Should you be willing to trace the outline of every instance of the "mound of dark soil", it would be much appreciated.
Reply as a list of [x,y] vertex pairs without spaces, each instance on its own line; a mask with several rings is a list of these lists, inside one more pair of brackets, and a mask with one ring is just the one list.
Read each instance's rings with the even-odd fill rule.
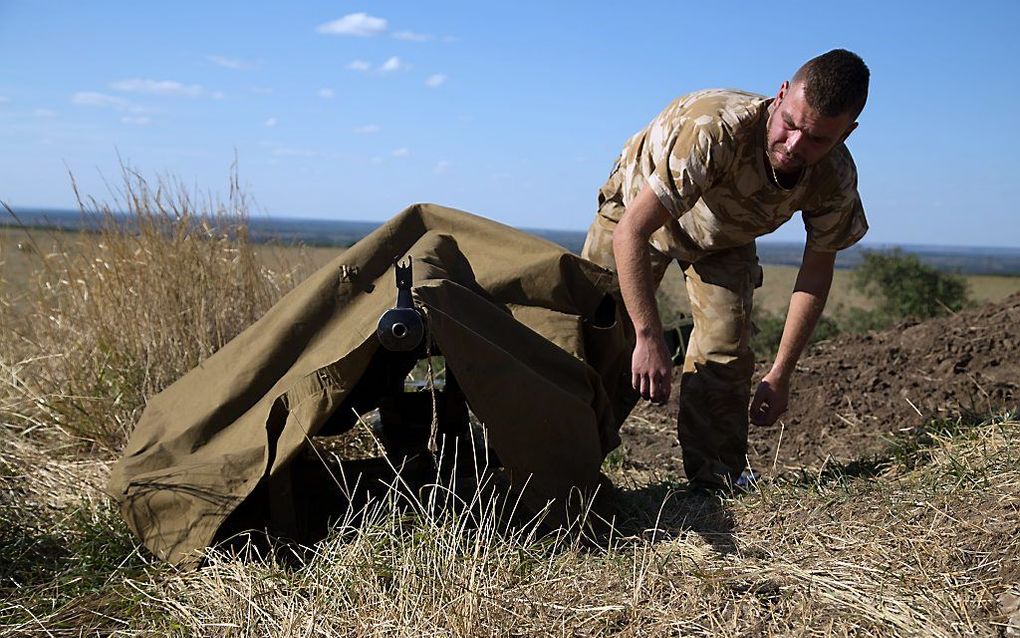
[[[767,471],[775,464],[778,468],[818,467],[827,460],[848,461],[881,451],[893,435],[924,425],[938,418],[954,419],[962,415],[994,413],[1020,407],[1020,294],[1015,294],[1000,302],[964,311],[953,316],[921,322],[904,323],[886,331],[859,335],[846,335],[814,345],[801,359],[793,384],[789,411],[774,427],[750,429],[751,464]],[[678,387],[675,383],[669,407],[639,405],[622,431],[628,459],[641,469],[659,468],[670,473],[681,471],[674,426]],[[759,363],[758,378],[766,372],[771,362]]]

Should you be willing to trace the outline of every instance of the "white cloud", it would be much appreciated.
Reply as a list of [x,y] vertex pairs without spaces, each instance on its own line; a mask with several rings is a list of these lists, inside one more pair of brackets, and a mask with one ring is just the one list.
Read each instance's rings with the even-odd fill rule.
[[70,97],[72,104],[84,106],[91,106],[107,108],[134,113],[143,113],[145,109],[132,103],[125,99],[117,96],[112,96],[96,92],[77,92]]
[[434,74],[425,79],[425,85],[431,88],[436,88],[440,86],[446,82],[447,76],[443,74]]
[[405,147],[394,149],[391,153],[393,157],[409,157],[410,153],[409,149]]
[[360,134],[373,134],[378,132],[382,129],[379,125],[373,124],[368,124],[354,129],[353,128],[353,132]]
[[332,99],[335,95],[334,89],[328,88],[322,88],[317,91],[318,97],[325,99]]
[[214,100],[221,100],[225,99],[226,96],[224,92],[219,91],[215,91],[209,96]]
[[377,67],[373,68],[373,65],[367,61],[360,59],[356,59],[349,64],[348,68],[352,70],[365,73],[372,72],[384,74],[400,70],[409,70],[411,66],[402,61],[398,56],[392,56]]
[[391,57],[382,64],[379,70],[384,73],[396,71],[401,69],[405,69],[408,67],[396,56]]
[[255,64],[245,60],[216,55],[207,55],[206,59],[215,64],[222,67],[234,70],[248,70],[254,68]]
[[386,19],[370,16],[362,12],[349,14],[334,21],[319,25],[315,30],[319,33],[334,35],[342,35],[364,37],[376,36],[388,29],[388,23]]
[[32,116],[38,118],[52,118],[57,116],[57,112],[53,110],[49,109],[42,108],[38,108],[32,111]]
[[133,78],[119,81],[110,84],[110,88],[119,91],[152,94],[191,97],[200,97],[205,93],[204,89],[198,84],[187,85],[173,80],[157,80]]
[[275,117],[271,117],[264,121],[264,126],[267,127],[271,128],[277,126],[279,120]]
[[400,31],[392,33],[392,37],[395,39],[407,41],[422,42],[434,40],[434,36],[430,34],[422,34],[409,31]]
[[121,122],[126,124],[137,125],[143,126],[151,123],[151,118],[144,116],[126,116],[121,118]]
[[130,103],[126,100],[115,96],[111,96],[95,92],[78,92],[72,95],[71,102],[76,105],[99,106],[103,107],[124,108]]
[[437,162],[433,168],[433,173],[437,175],[441,175],[446,174],[450,166],[450,162],[446,160],[442,160]]

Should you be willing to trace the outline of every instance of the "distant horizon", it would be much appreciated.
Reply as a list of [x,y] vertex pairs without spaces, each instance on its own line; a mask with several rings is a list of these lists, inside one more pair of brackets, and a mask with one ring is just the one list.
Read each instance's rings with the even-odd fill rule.
[[[947,252],[989,250],[1020,255],[1020,246],[995,245],[991,244],[942,244],[899,242],[883,242],[869,241],[867,236],[855,247],[870,249],[890,249],[897,248],[930,249]],[[262,212],[248,213],[248,220],[276,222],[299,224],[304,222],[352,224],[377,226],[386,222],[389,218],[380,220],[303,216],[279,215]],[[50,213],[56,213],[68,215],[81,215],[82,210],[74,208],[61,208],[17,206],[4,202],[0,202],[0,225],[9,227],[16,225],[3,222],[3,217],[9,215],[4,205],[9,207],[16,214],[26,213],[43,216]],[[524,231],[538,231],[546,233],[576,233],[584,236],[588,229],[556,227],[524,226],[509,224],[501,220],[494,220]],[[788,239],[779,239],[766,235],[757,238],[755,242],[780,246],[803,246],[803,241]],[[116,211],[117,216],[131,216],[130,212]],[[795,224],[796,218],[788,223]],[[464,211],[477,215],[474,211]],[[427,202],[414,202],[409,205]]]

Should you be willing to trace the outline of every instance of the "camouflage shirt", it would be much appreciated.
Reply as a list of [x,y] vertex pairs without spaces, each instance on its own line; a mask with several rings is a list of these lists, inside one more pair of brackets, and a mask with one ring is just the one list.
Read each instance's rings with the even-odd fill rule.
[[805,168],[797,183],[790,190],[779,187],[766,160],[764,150],[770,99],[744,91],[711,89],[677,98],[644,129],[628,140],[600,194],[600,214],[616,222],[647,182],[673,219],[653,234],[650,241],[658,251],[689,262],[709,252],[749,244],[757,237],[773,231],[801,210],[809,247],[819,251],[837,251],[856,243],[866,233],[868,226],[857,189],[857,171],[846,145],[838,144],[821,162]]

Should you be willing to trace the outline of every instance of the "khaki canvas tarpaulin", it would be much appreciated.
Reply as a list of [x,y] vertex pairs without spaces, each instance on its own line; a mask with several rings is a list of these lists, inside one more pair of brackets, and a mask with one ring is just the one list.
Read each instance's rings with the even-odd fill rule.
[[[459,383],[470,408],[487,428],[490,442],[514,486],[526,485],[524,500],[536,509],[551,499],[563,500],[574,486],[590,491],[598,484],[601,461],[619,443],[618,429],[635,400],[629,381],[630,328],[621,306],[608,302],[618,295],[615,276],[554,244],[481,217],[427,203],[408,208],[333,260],[285,296],[266,315],[181,379],[151,399],[111,477],[110,488],[128,524],[155,555],[177,564],[195,565],[229,515],[258,490],[269,493],[263,528],[290,532],[288,507],[315,501],[315,494],[291,494],[290,467],[334,414],[350,410],[345,402],[380,348],[375,332],[380,315],[395,304],[394,259],[412,258],[415,301],[425,309],[430,336]],[[612,315],[595,322],[608,307]]]

